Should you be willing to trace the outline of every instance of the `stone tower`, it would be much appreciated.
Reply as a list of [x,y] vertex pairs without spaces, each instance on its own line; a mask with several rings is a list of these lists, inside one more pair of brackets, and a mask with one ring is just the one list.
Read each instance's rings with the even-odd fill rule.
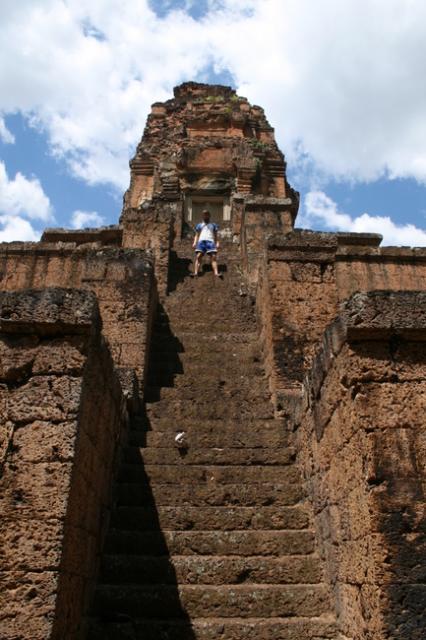
[[[426,249],[382,247],[377,234],[323,233],[294,228],[299,196],[287,183],[285,161],[263,112],[227,87],[187,83],[176,88],[173,100],[154,104],[132,165],[119,225],[78,231],[47,229],[40,242],[0,244],[0,570],[0,638],[13,640],[418,640],[426,636],[425,541]],[[206,263],[200,279],[191,278],[193,227],[205,207],[221,228],[220,279],[214,279]]]
[[155,249],[160,290],[166,286],[168,253],[169,246],[186,236],[200,219],[202,209],[207,207],[211,213],[212,220],[220,225],[222,236],[239,244],[242,236],[244,249],[254,255],[263,250],[265,234],[284,233],[292,230],[298,208],[299,196],[287,183],[284,158],[275,141],[274,131],[268,122],[261,107],[252,106],[229,87],[186,83],[174,89],[175,99],[153,105],[143,136],[132,161],[130,186],[125,195],[121,223],[123,227],[123,245],[128,246]]

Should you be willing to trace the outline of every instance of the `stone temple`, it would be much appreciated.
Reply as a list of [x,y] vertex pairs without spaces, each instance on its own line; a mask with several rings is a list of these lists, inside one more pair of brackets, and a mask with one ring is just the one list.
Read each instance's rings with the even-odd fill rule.
[[[0,244],[0,569],[0,639],[5,640],[423,640],[426,636],[426,527],[424,490],[426,478],[426,249],[381,247],[379,234],[319,233],[296,228],[299,195],[286,181],[286,163],[263,111],[227,87],[187,83],[175,88],[174,99],[154,104],[135,156],[120,221],[116,226],[78,231],[47,229],[40,242]],[[207,263],[200,278],[190,278],[193,228],[205,207],[221,228],[219,262],[224,279],[214,279]],[[175,445],[180,432],[185,443]]]

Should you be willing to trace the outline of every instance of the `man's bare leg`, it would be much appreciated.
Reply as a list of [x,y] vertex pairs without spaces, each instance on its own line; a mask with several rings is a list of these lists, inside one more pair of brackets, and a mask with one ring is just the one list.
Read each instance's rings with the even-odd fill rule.
[[194,264],[194,275],[197,276],[199,272],[199,270],[201,266],[202,258],[203,256],[201,252],[197,252]]
[[215,276],[219,276],[218,265],[217,258],[217,254],[215,253],[213,253],[210,255],[212,268]]

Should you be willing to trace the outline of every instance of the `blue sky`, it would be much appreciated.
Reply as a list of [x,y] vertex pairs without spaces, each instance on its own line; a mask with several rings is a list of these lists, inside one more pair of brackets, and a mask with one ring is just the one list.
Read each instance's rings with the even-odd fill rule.
[[83,4],[79,0],[3,0],[0,15],[0,240],[37,239],[45,226],[81,227],[117,223],[123,195],[128,183],[128,162],[141,136],[151,102],[171,97],[173,86],[187,80],[230,84],[254,103],[261,104],[276,132],[277,141],[287,157],[289,182],[303,195],[298,226],[330,230],[373,231],[384,234],[384,244],[426,245],[426,86],[423,80],[426,61],[426,4],[419,0],[289,0],[95,0]]

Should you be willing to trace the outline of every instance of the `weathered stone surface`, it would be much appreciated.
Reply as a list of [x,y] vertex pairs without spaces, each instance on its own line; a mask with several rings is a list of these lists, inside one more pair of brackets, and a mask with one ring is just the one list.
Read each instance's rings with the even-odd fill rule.
[[[108,610],[125,612],[138,620],[131,626],[134,630],[146,618],[171,616],[179,621],[188,616],[196,628],[202,618],[245,619],[247,624],[231,628],[244,635],[258,623],[260,629],[272,616],[321,616],[330,610],[329,591],[322,581],[323,571],[311,525],[312,512],[304,498],[301,479],[283,420],[275,418],[261,362],[253,309],[248,300],[234,294],[241,280],[237,270],[230,267],[223,281],[213,286],[206,278],[181,283],[164,304],[154,328],[145,410],[130,432],[131,445],[127,450],[117,477],[117,507],[112,518],[93,612],[96,618],[88,637],[96,638],[97,628],[114,634],[114,622],[101,624]],[[174,442],[177,431],[185,430],[187,449],[179,451]],[[308,637],[310,627],[301,625],[293,632]],[[321,638],[321,625],[317,626],[317,638]],[[198,326],[202,327],[203,340],[199,338]],[[185,336],[185,350],[179,336]],[[278,625],[281,635],[286,625]]]
[[94,294],[86,292],[56,288],[41,290],[27,290],[23,292],[2,292],[0,296],[0,332],[7,333],[55,334],[55,332],[64,333],[85,333],[92,330],[99,318],[98,309]]
[[[100,336],[99,312],[95,296],[89,292],[59,289],[1,293],[0,369],[3,382],[0,387],[3,433],[0,486],[0,566],[2,577],[0,626],[2,639],[75,638],[96,570],[96,558],[101,537],[103,511],[108,503],[113,458],[125,416],[124,400],[109,352]],[[85,482],[79,482],[84,473]]]
[[[326,334],[322,348],[306,381],[306,392],[310,398],[299,424],[300,457],[307,482],[307,491],[313,500],[322,556],[326,559],[326,571],[335,595],[340,627],[345,636],[352,637],[361,632],[361,638],[421,638],[426,628],[423,612],[424,595],[424,457],[423,418],[425,413],[426,381],[423,317],[425,301],[424,295],[418,292],[376,292],[356,295],[342,307],[342,315]],[[337,325],[339,329],[337,340],[330,339]]]
[[[86,230],[46,230],[41,242],[0,244],[0,493],[0,636],[6,640],[77,639],[271,640],[421,640],[425,634],[425,540],[424,503],[426,440],[423,427],[426,391],[426,250],[381,246],[378,234],[327,233],[293,229],[299,196],[287,183],[285,162],[262,110],[226,87],[187,83],[176,88],[173,100],[154,104],[134,160],[119,226]],[[214,280],[206,269],[197,281],[188,279],[193,253],[187,237],[205,201],[220,218],[222,245],[219,256],[223,280]],[[91,625],[86,629],[98,559],[108,524],[104,561],[100,570]],[[127,412],[132,413],[132,429],[124,439]],[[182,431],[184,446],[174,440]]]
[[163,586],[160,592],[157,587],[135,587],[124,590],[120,587],[105,587],[98,591],[94,606],[102,610],[112,606],[114,602],[118,602],[121,611],[125,614],[169,619],[178,616],[181,605],[194,618],[208,617],[239,618],[267,618],[296,616],[299,611],[302,617],[313,617],[320,616],[327,611],[329,604],[328,594],[322,585],[289,585],[284,589],[279,586],[271,585],[267,587],[246,585],[221,586],[180,586],[179,591],[179,599],[176,599],[174,587]]
[[173,584],[177,581],[181,584],[227,585],[248,583],[259,584],[314,584],[320,582],[322,577],[321,562],[319,558],[314,556],[263,557],[235,557],[213,556],[207,560],[203,557],[195,556],[179,556],[162,558],[125,556],[106,556],[104,563],[103,572],[105,580],[112,584],[122,582],[144,584]]
[[398,292],[382,291],[374,291],[376,292],[355,294],[343,307],[342,319],[346,327],[347,335],[349,340],[366,339],[366,338],[383,340],[392,336],[401,336],[413,340],[426,340],[426,292],[402,291]]
[[[12,339],[12,332],[19,332],[15,339],[25,331],[25,314],[37,313],[31,332],[33,342],[37,335],[50,334],[53,338],[56,330],[62,331],[60,324],[65,326],[70,316],[69,334],[78,334],[87,330],[89,319],[86,315],[85,306],[76,297],[74,309],[66,302],[67,290],[58,290],[65,285],[82,291],[80,297],[89,300],[92,291],[99,307],[103,334],[109,341],[115,364],[120,367],[132,367],[135,371],[139,390],[142,386],[146,356],[146,343],[149,333],[150,319],[155,307],[155,295],[153,279],[152,260],[145,252],[138,249],[123,249],[112,246],[95,248],[91,243],[81,245],[78,249],[73,245],[64,247],[59,243],[42,243],[28,247],[20,243],[0,246],[0,287],[8,292],[5,298],[9,306],[4,313],[14,316],[2,320],[2,325]],[[33,355],[29,352],[24,356],[17,351],[17,357],[26,359],[15,374],[13,367],[8,376],[21,375],[21,368],[29,365]],[[53,371],[60,354],[58,350],[55,357],[51,351],[43,358],[48,358]],[[15,292],[27,289],[23,301],[14,307]],[[76,364],[68,354],[64,360],[70,361],[70,370]],[[59,299],[55,300],[55,296],[64,296],[63,305]],[[75,318],[76,324],[72,325],[73,312],[77,314]],[[46,361],[34,364],[42,367],[46,365]],[[127,323],[126,327],[120,328],[121,323]],[[74,343],[78,348],[76,335]]]
[[3,637],[8,639],[29,638],[36,640],[44,640],[49,637],[55,616],[55,597],[58,587],[58,575],[56,571],[44,571],[36,572],[16,570],[1,574],[1,593],[0,600],[1,604],[0,627]]
[[210,507],[206,505],[201,507],[178,505],[180,506],[133,507],[119,507],[114,515],[112,522],[117,529],[120,525],[127,530],[148,530],[158,528],[158,521],[164,530],[242,530],[253,528],[257,530],[292,529],[306,529],[310,524],[310,511],[308,505],[286,506],[279,508],[275,506],[263,507],[259,506],[253,507],[234,506],[220,507]]
[[[138,621],[132,624],[119,623],[113,626],[117,633],[133,633],[136,640],[155,640],[159,637],[168,637],[171,633],[176,640],[186,640],[194,635],[201,640],[238,640],[243,637],[249,640],[309,640],[313,638],[317,640],[329,640],[335,636],[336,630],[332,620],[325,616],[315,618],[311,620],[307,618],[274,618],[249,620],[245,619],[219,618],[215,620],[207,619],[197,619],[190,623],[179,620],[174,620],[169,622],[153,620],[144,622]],[[94,636],[94,640],[103,640],[105,631],[103,626],[99,625]]]

